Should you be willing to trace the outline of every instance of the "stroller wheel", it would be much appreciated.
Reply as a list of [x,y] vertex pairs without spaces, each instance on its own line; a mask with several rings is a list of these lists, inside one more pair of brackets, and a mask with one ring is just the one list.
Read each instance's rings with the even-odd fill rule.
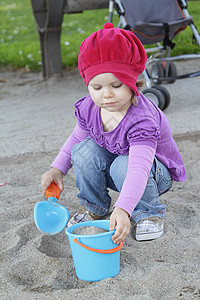
[[159,90],[155,88],[148,88],[141,92],[145,95],[145,96],[151,100],[152,102],[162,110],[163,110],[164,106],[165,106],[165,102],[164,93],[163,93]]
[[164,77],[164,71],[163,67],[161,63],[153,63],[151,70],[151,77],[154,84],[161,84]]
[[169,105],[171,101],[171,97],[170,94],[166,88],[162,86],[154,86],[151,88],[154,88],[162,92],[162,93],[164,97],[165,102],[164,106],[162,110],[166,109]]
[[177,71],[176,66],[173,62],[169,62],[168,69],[168,73],[167,75],[165,71],[165,77],[169,78],[167,79],[167,83],[174,83],[176,81]]

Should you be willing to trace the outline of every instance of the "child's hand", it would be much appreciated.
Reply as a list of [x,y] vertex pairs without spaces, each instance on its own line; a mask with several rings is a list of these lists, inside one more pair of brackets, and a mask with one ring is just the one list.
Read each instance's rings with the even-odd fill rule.
[[111,239],[112,239],[114,243],[118,244],[125,240],[126,237],[129,233],[131,224],[129,218],[129,214],[124,210],[118,207],[115,207],[111,215],[110,220],[110,229],[108,230],[114,230],[115,226],[116,226],[116,230],[114,234]]
[[61,193],[62,192],[64,188],[63,183],[63,173],[59,169],[52,167],[50,170],[43,174],[41,181],[41,184],[43,196],[45,194],[46,190],[53,181],[57,184],[60,189]]

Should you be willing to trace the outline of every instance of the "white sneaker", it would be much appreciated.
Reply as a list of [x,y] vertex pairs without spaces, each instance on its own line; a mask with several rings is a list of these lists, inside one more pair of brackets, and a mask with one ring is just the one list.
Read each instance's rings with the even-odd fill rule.
[[153,218],[145,219],[144,219],[140,221],[136,224],[136,240],[141,241],[151,240],[154,239],[158,238],[162,236],[164,231],[164,220],[158,217],[151,217]]

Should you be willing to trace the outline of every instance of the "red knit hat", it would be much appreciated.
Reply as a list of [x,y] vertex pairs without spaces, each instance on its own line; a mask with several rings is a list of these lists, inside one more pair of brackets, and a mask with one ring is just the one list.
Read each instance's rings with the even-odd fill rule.
[[138,97],[139,93],[136,85],[138,76],[144,71],[146,63],[147,57],[144,47],[138,38],[130,31],[114,27],[113,23],[106,23],[103,29],[93,33],[83,41],[80,47],[78,63],[79,71],[87,87],[90,80],[95,76],[102,73],[111,73],[123,83],[131,88]]

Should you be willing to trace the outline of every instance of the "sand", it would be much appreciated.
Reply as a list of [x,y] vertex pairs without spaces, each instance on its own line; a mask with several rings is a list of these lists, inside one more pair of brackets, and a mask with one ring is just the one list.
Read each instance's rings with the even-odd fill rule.
[[[121,271],[115,278],[108,278],[98,282],[84,282],[76,277],[69,242],[64,231],[58,235],[50,237],[42,235],[35,225],[33,215],[34,204],[43,199],[40,187],[40,177],[48,168],[73,128],[76,122],[74,115],[73,104],[87,92],[77,70],[64,73],[64,78],[52,78],[47,82],[43,82],[41,73],[31,73],[4,71],[0,72],[0,181],[8,184],[0,187],[0,203],[1,215],[0,248],[1,258],[0,299],[107,299],[161,300],[168,299],[200,299],[200,232],[200,195],[199,191],[200,169],[200,97],[199,89],[200,83],[199,77],[179,80],[170,85],[165,85],[171,93],[172,102],[165,112],[170,122],[173,134],[181,152],[187,171],[187,181],[183,183],[174,183],[172,189],[160,198],[167,206],[167,213],[165,221],[165,233],[159,240],[140,242],[135,241],[133,226],[124,246],[121,251]],[[74,175],[71,169],[69,173],[64,179],[65,189],[61,196],[60,203],[67,207],[71,217],[75,212],[79,204],[76,198],[77,191],[74,181]],[[177,62],[178,74],[200,70],[200,62],[195,60]],[[117,193],[112,192],[113,202],[117,199]]]

